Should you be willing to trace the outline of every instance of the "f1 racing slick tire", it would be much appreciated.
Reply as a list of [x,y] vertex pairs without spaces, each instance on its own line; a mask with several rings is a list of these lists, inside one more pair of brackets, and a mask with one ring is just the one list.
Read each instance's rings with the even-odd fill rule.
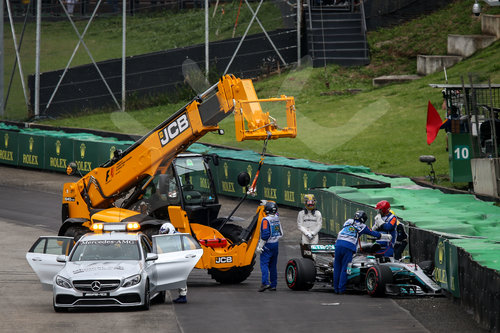
[[287,285],[290,289],[295,290],[307,290],[311,289],[314,285],[316,278],[316,269],[314,261],[308,258],[295,258],[289,260],[286,266],[285,275]]
[[431,260],[427,260],[429,261],[423,261],[418,263],[418,266],[429,276],[431,276],[434,269],[434,262]]
[[365,284],[367,292],[370,296],[383,296],[385,293],[385,288],[386,284],[389,284],[393,282],[393,275],[390,267],[386,266],[378,265],[374,265],[376,266],[371,267],[367,270]]
[[[250,265],[245,266],[241,267],[232,267],[228,269],[219,269],[213,268],[208,270],[208,272],[214,280],[222,284],[237,284],[242,282],[248,278],[253,270],[255,262],[255,255]],[[226,223],[220,231],[223,236],[234,244],[236,244],[240,239],[239,237],[243,229],[241,226]]]

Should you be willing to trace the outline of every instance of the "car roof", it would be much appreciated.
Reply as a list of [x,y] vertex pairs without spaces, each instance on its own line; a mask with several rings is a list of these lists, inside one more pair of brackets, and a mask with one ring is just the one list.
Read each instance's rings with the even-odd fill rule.
[[85,235],[80,238],[80,242],[82,240],[138,240],[139,238],[140,233],[135,233],[115,232],[111,232],[109,233],[104,233],[94,234],[90,233]]

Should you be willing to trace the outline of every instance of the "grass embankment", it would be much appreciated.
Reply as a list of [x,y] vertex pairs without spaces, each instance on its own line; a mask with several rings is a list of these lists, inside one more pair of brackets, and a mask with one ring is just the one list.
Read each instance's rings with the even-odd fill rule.
[[[431,146],[427,146],[425,129],[427,104],[428,99],[440,110],[442,99],[440,90],[428,87],[428,83],[444,83],[444,73],[437,73],[410,83],[379,88],[372,88],[371,81],[373,77],[386,74],[414,74],[416,70],[416,55],[421,54],[445,54],[447,33],[473,34],[479,32],[480,20],[471,14],[469,1],[459,1],[442,10],[391,29],[383,29],[369,34],[369,40],[372,50],[372,62],[368,67],[342,68],[334,65],[315,69],[309,67],[258,81],[255,85],[260,98],[275,96],[281,93],[294,96],[296,100],[299,137],[295,139],[283,139],[271,142],[268,147],[269,153],[336,164],[364,165],[370,167],[373,171],[408,176],[422,176],[428,173],[428,166],[418,161],[419,155],[430,154],[437,156],[435,167],[437,174],[448,174],[448,154],[445,150],[445,134],[441,132]],[[75,118],[70,118],[46,122],[55,125],[99,128],[107,130],[144,134],[180,107],[182,103],[178,105],[165,105],[138,111],[127,112],[135,121],[124,122],[116,120],[124,117],[108,114],[98,114]],[[479,73],[482,81],[490,75],[492,82],[500,82],[500,42],[447,70],[449,83],[460,83],[460,78],[470,72]],[[235,143],[231,121],[226,119],[221,125],[227,131],[225,136],[207,135],[200,141],[222,144],[259,151],[263,142]],[[362,89],[361,93],[351,95],[347,89]]]

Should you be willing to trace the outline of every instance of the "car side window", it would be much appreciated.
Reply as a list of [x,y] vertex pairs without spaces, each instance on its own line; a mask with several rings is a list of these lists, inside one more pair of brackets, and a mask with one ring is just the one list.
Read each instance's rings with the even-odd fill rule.
[[167,236],[159,237],[154,238],[156,239],[156,249],[157,253],[169,253],[173,252],[182,251],[181,235],[171,235]]
[[46,239],[42,238],[43,239],[39,239],[37,243],[34,245],[30,251],[30,252],[37,253],[44,253],[46,241],[47,241]]
[[45,253],[48,254],[63,255],[67,255],[68,246],[69,244],[68,240],[61,240],[50,238],[47,241],[46,249]]
[[45,254],[60,255],[68,255],[71,250],[73,245],[74,245],[74,241],[70,239],[62,239],[55,237],[51,238],[47,238],[43,237],[38,240],[32,247],[29,252]]
[[186,250],[192,250],[199,249],[200,247],[199,245],[191,236],[187,235],[183,235],[182,237],[183,249]]
[[147,237],[141,237],[141,246],[143,250],[145,257],[148,253],[152,253],[152,248],[149,242],[146,238]]

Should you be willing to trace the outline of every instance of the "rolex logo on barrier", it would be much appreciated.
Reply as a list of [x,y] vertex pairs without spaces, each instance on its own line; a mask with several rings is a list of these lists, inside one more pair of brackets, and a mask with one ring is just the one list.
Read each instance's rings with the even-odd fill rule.
[[323,186],[321,187],[327,187],[327,177],[325,176],[323,176],[322,180],[322,184]]
[[304,173],[303,178],[304,185],[304,189],[306,190],[308,189],[307,184],[308,179],[308,175]]
[[85,158],[86,148],[86,146],[83,142],[80,146],[80,155],[82,159]]
[[343,178],[341,184],[342,182],[342,186],[346,186],[346,180],[347,179]]
[[[0,160],[13,161],[14,159],[13,153],[12,151],[4,150],[0,150]],[[9,136],[8,133],[5,133],[4,138],[4,144],[6,150],[8,147]]]
[[250,177],[251,179],[252,177],[252,166],[250,165],[247,166],[247,171]]
[[224,167],[224,173],[226,180],[228,177],[228,166],[227,162],[224,162],[223,169]]
[[34,139],[35,138],[31,137],[29,139],[29,150],[30,154],[22,154],[22,163],[34,166],[38,166],[38,156],[30,153],[34,152],[33,151],[34,147]]
[[116,151],[116,147],[115,146],[111,146],[110,151],[110,155],[109,159],[112,159],[114,156],[114,152]]
[[267,172],[267,180],[269,185],[271,184],[272,170],[269,168]]
[[58,139],[55,144],[56,148],[56,155],[58,155],[59,157],[61,150],[61,143]]
[[290,187],[291,183],[291,173],[289,170],[287,173],[287,186]]
[[440,241],[438,245],[438,256],[439,264],[443,264],[444,258],[444,254],[445,250],[444,249],[444,242],[442,241]]

